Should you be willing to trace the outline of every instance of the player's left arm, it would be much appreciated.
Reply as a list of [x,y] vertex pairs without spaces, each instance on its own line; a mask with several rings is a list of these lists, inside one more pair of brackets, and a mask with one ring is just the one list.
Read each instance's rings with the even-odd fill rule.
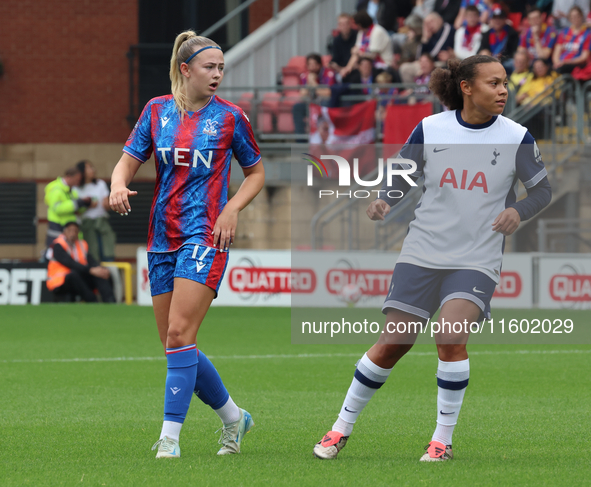
[[265,171],[261,160],[260,151],[256,143],[250,123],[245,114],[242,112],[235,115],[235,124],[232,148],[234,154],[242,169],[245,179],[237,192],[227,203],[216,221],[213,231],[213,246],[217,247],[219,242],[220,251],[228,250],[234,239],[239,212],[247,206],[262,189],[265,179]]
[[492,230],[499,232],[506,236],[511,235],[518,227],[521,222],[531,218],[550,203],[552,196],[552,192],[540,152],[532,136],[527,132],[517,152],[516,161],[517,176],[525,186],[527,193],[526,198],[512,204],[498,215],[492,225]]
[[247,206],[261,190],[264,184],[265,178],[264,164],[260,161],[252,167],[242,168],[245,178],[238,191],[228,202],[216,221],[213,231],[214,237],[213,247],[217,247],[218,241],[220,251],[228,250],[230,245],[234,240],[238,217],[239,212]]

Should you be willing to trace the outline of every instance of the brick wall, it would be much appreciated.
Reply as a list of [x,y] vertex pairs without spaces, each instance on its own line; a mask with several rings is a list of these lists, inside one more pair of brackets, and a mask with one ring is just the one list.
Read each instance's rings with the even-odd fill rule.
[[0,143],[83,143],[124,142],[130,132],[125,117],[128,113],[129,89],[128,62],[126,56],[129,46],[138,42],[138,0],[62,0],[58,2],[5,0],[0,1],[0,58],[4,65],[4,74],[0,79]]
[[[267,21],[271,19],[273,14],[273,0],[259,0],[252,5],[249,9],[249,32],[251,33]],[[279,9],[280,11],[293,2],[295,0],[279,0]]]

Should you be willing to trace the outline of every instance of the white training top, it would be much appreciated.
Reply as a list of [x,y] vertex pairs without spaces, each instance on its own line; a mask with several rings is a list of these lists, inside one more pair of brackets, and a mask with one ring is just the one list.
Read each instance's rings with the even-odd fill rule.
[[81,217],[84,219],[96,219],[102,217],[108,216],[108,212],[104,208],[102,204],[103,199],[109,196],[110,192],[108,187],[104,180],[97,179],[93,182],[89,182],[82,187],[77,189],[79,198],[90,197],[97,200],[97,206],[93,208],[88,208]]
[[411,177],[425,176],[423,194],[415,211],[415,218],[410,224],[398,261],[429,268],[454,269],[474,269],[484,273],[496,282],[499,281],[505,237],[501,233],[492,231],[492,223],[501,212],[516,201],[517,179],[521,180],[527,189],[534,186],[547,175],[537,144],[526,128],[502,116],[494,117],[483,125],[469,125],[461,119],[460,110],[443,112],[426,118],[415,128],[398,157],[415,160],[418,169]]

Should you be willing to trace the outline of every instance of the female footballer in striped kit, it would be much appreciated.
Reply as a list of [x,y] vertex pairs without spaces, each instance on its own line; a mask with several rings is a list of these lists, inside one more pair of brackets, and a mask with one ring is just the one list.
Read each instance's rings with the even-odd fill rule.
[[[240,108],[214,95],[223,78],[224,58],[220,47],[209,39],[187,31],[178,35],[173,48],[170,71],[172,94],[155,98],[148,102],[123,149],[124,153],[113,171],[110,200],[112,209],[126,216],[131,210],[128,197],[137,194],[127,188],[140,166],[154,154],[157,176],[150,218],[148,241],[149,277],[158,332],[166,353],[167,363],[163,424],[159,441],[152,448],[158,448],[156,458],[175,458],[180,456],[179,435],[188,410],[193,392],[205,403],[212,407],[223,422],[220,455],[238,453],[243,436],[254,424],[250,414],[237,406],[229,395],[215,368],[196,344],[196,335],[203,319],[218,291],[227,263],[229,246],[234,237],[239,212],[255,197],[264,185],[264,171],[259,151],[248,119]],[[231,158],[234,154],[246,178],[237,193],[228,201]]]
[[[400,157],[414,161],[418,167],[412,179],[424,176],[423,192],[394,270],[390,290],[382,309],[387,316],[386,323],[426,323],[440,307],[439,323],[474,323],[490,317],[490,301],[500,276],[505,236],[511,235],[522,221],[529,219],[550,202],[551,190],[538,148],[533,138],[525,128],[501,115],[507,100],[507,76],[502,64],[493,57],[479,55],[448,62],[448,69],[437,69],[432,73],[430,89],[449,110],[426,118],[416,127],[400,153]],[[395,334],[385,331],[379,340],[360,360],[338,417],[332,428],[314,448],[315,457],[332,460],[346,444],[358,416],[374,394],[385,382],[395,365],[412,347],[417,333]],[[438,388],[436,429],[420,461],[443,461],[452,459],[452,437],[469,379],[469,360],[466,348],[469,332],[454,333],[448,330],[435,336],[438,354],[437,383]],[[370,220],[381,220],[399,200],[377,199],[366,209]],[[516,192],[518,178],[527,189],[528,196],[517,203]],[[406,193],[411,186],[399,176],[392,187]]]

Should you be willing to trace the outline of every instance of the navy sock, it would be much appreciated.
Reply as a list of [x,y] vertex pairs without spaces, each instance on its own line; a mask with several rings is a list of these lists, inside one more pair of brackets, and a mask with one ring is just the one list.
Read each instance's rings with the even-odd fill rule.
[[194,389],[195,393],[199,398],[203,402],[216,410],[225,405],[229,398],[229,394],[224,385],[219,374],[214,366],[203,352],[199,349],[199,364]]
[[166,349],[167,366],[168,368],[167,372],[164,407],[164,421],[170,421],[179,423],[183,423],[189,407],[192,396],[194,380],[198,369],[198,358],[196,344],[193,344],[182,347]]

